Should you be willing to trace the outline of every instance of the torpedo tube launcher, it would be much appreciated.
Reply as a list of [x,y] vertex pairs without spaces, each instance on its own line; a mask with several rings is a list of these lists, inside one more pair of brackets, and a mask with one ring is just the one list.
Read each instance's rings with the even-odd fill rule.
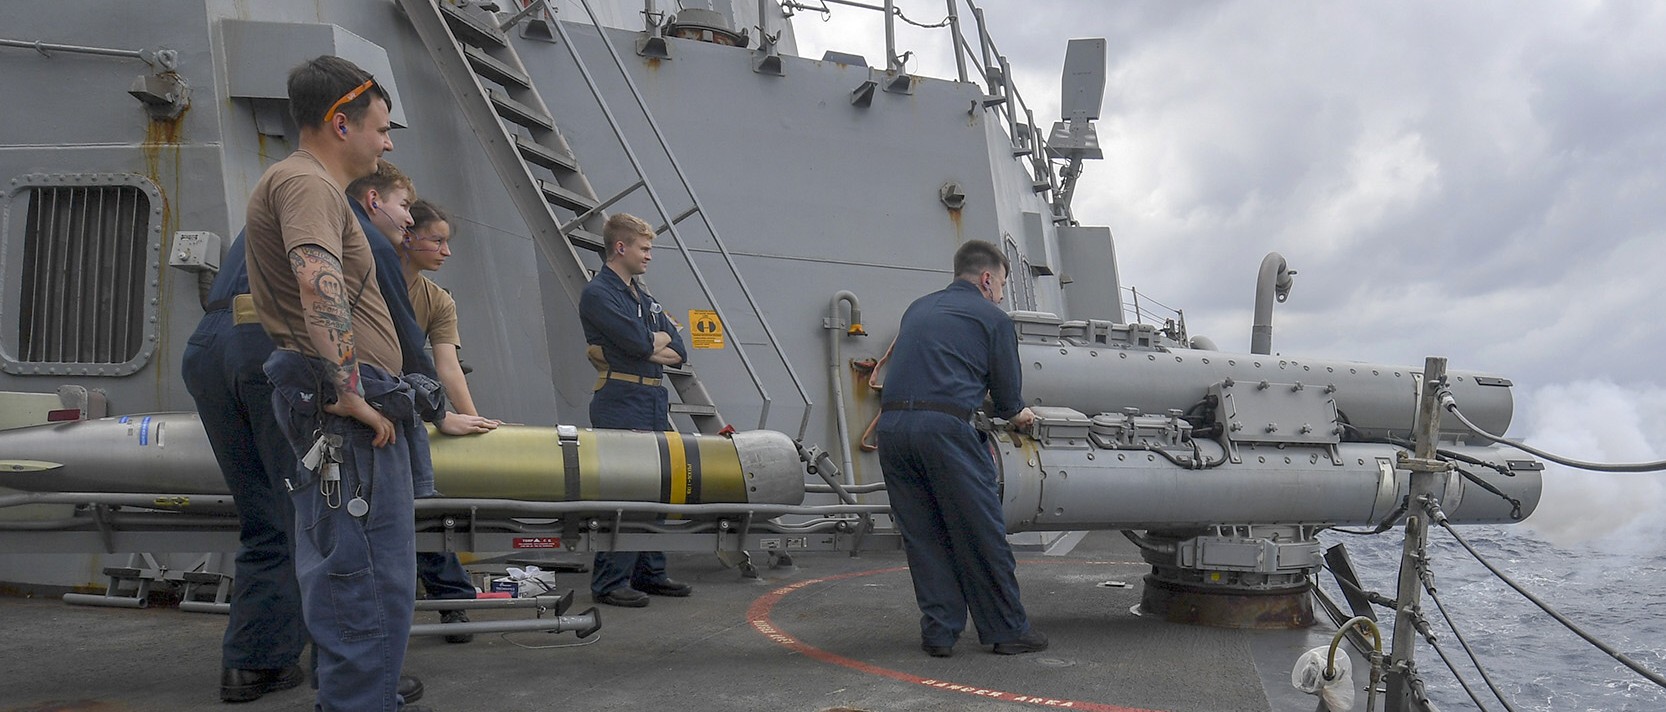
[[[1047,312],[1015,312],[1025,396],[1039,416],[1031,438],[999,437],[997,448],[1007,490],[1003,501],[1010,531],[1111,528],[1156,530],[1219,525],[1376,525],[1395,511],[1407,490],[1408,471],[1396,467],[1412,432],[1423,375],[1412,368],[1340,361],[1311,361],[1268,355],[1151,347],[1157,336],[1150,325],[1062,321]],[[1443,507],[1454,523],[1514,523],[1532,513],[1540,494],[1542,464],[1518,451],[1464,444],[1470,432],[1453,420],[1442,421],[1440,436],[1455,456],[1475,461],[1465,470],[1502,492],[1496,495],[1453,470]],[[1483,429],[1503,433],[1510,424],[1513,405],[1508,379],[1454,370],[1447,375],[1453,396]]]
[[[1009,531],[1123,529],[1153,569],[1146,577],[1140,610],[1169,620],[1234,627],[1275,628],[1306,626],[1312,622],[1311,576],[1326,558],[1316,535],[1325,528],[1344,525],[1393,526],[1409,510],[1411,436],[1424,378],[1418,368],[1164,347],[1161,333],[1153,325],[1061,320],[1050,313],[1014,312],[1025,395],[1038,416],[1029,438],[991,431],[991,445],[1004,482],[1003,511]],[[1514,523],[1532,514],[1541,496],[1543,464],[1516,450],[1470,444],[1473,435],[1456,422],[1441,422],[1437,438],[1440,457],[1450,466],[1436,495],[1452,524]],[[1484,374],[1449,370],[1445,386],[1481,428],[1500,433],[1509,427],[1513,405],[1509,380]]]

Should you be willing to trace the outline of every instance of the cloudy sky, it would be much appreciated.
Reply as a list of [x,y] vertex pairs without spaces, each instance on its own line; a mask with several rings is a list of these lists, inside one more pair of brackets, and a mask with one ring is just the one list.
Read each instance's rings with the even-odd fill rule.
[[[990,0],[983,3],[996,43],[1010,58],[1022,93],[1043,123],[1057,119],[1059,74],[1067,38],[1108,38],[1108,83],[1098,130],[1106,159],[1088,164],[1074,207],[1083,224],[1110,226],[1116,236],[1124,283],[1184,310],[1192,333],[1210,335],[1225,350],[1248,351],[1256,269],[1265,253],[1279,251],[1299,273],[1292,296],[1275,315],[1275,352],[1421,366],[1426,355],[1446,356],[1451,368],[1496,373],[1516,382],[1517,414],[1510,434],[1588,460],[1654,460],[1666,455],[1666,295],[1666,40],[1666,4],[1651,2],[1365,2]],[[1637,530],[1664,533],[1651,515],[1666,507],[1666,475],[1597,476],[1553,470],[1535,527],[1552,538],[1574,539]],[[855,51],[883,65],[883,34],[878,13],[835,5],[829,18],[804,12],[794,19],[802,55],[815,57],[827,48]],[[903,26],[897,32],[913,73],[952,78],[954,69],[945,32]],[[929,24],[945,16],[942,0],[898,0],[908,17]]]

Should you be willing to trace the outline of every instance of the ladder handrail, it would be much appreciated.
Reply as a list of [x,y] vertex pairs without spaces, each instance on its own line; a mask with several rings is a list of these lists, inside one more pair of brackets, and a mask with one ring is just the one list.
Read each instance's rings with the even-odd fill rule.
[[[484,151],[533,234],[533,239],[563,290],[575,306],[592,276],[576,250],[580,224],[601,233],[604,208],[646,184],[643,179],[606,201],[598,198],[532,80],[517,49],[504,31],[514,23],[472,19],[438,0],[397,0],[405,10],[469,124],[484,145]],[[692,370],[684,370],[672,380],[683,402],[704,408],[687,412],[702,432],[716,432],[727,425]],[[555,199],[578,214],[572,221],[563,225],[552,210]],[[534,174],[533,163],[549,168],[555,183],[547,183]],[[523,19],[544,6],[546,0],[533,0],[516,18]],[[487,79],[502,84],[506,95],[500,95],[482,82]],[[513,130],[509,121],[528,128],[530,140]],[[586,241],[602,238],[586,234]],[[561,249],[550,243],[563,242]]]
[[[798,434],[799,440],[805,436],[813,408],[813,401],[739,270],[675,156],[617,50],[607,38],[605,29],[587,0],[579,0],[647,123],[676,176],[689,196],[730,271],[765,333],[772,348],[788,374],[805,406]],[[643,180],[645,192],[667,225],[667,231],[676,243],[704,295],[709,299],[720,320],[727,322],[727,317],[677,229],[672,215],[653,186],[601,91],[563,26],[546,3],[544,11],[547,20],[560,36],[589,88],[601,106],[603,114],[636,173]],[[765,387],[741,344],[735,340],[736,352],[763,401],[758,428],[765,428],[771,401]]]
[[[533,242],[551,268],[565,292],[576,306],[589,274],[566,235],[559,231],[560,224],[547,202],[540,200],[537,209],[549,217],[549,225],[558,228],[554,238],[539,233],[540,224],[527,211],[534,211],[523,198],[524,191],[509,190],[512,198],[533,232]],[[468,90],[485,98],[486,92],[479,77],[469,70],[461,51],[462,44],[445,20],[434,0],[402,0],[407,16],[425,44],[442,35],[449,44],[447,49],[456,56],[442,55],[431,45],[428,53],[438,62],[461,62],[462,73],[469,75],[471,85],[465,87],[451,86],[453,96]],[[465,119],[473,128],[478,121],[495,125],[500,136],[513,145],[512,133],[495,113],[488,119],[476,115],[482,102],[459,102]],[[536,180],[524,160],[517,160],[521,173],[530,185],[536,186]],[[442,63],[440,74],[443,80],[450,86],[457,72],[447,71]],[[565,246],[565,261],[554,245],[550,241],[558,241]],[[413,6],[420,4],[433,14],[416,13]],[[542,105],[542,99],[533,86],[533,94]],[[489,161],[495,159],[488,150]],[[518,68],[525,71],[524,65]]]

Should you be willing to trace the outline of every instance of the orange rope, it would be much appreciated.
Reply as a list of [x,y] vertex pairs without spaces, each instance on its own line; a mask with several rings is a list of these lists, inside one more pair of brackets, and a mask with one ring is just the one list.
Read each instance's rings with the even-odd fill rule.
[[[876,380],[881,370],[891,356],[895,343],[894,338],[886,352],[876,363],[868,378],[868,386],[875,391],[882,391],[884,385]],[[877,451],[879,447],[877,442],[869,442],[875,432],[880,413],[876,413],[864,431],[859,441],[859,446],[862,451],[867,452]]]

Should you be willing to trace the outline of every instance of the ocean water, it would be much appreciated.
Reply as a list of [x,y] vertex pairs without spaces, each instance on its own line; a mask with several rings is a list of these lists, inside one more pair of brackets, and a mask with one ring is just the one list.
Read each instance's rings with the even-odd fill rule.
[[[1658,712],[1666,709],[1666,690],[1643,678],[1568,630],[1488,572],[1443,529],[1430,531],[1430,549],[1436,588],[1453,620],[1501,691],[1518,710],[1542,712]],[[1458,530],[1489,561],[1587,631],[1657,673],[1666,674],[1666,560],[1659,531],[1631,529],[1626,533],[1579,543],[1553,545],[1527,527],[1472,526]],[[1365,588],[1393,597],[1402,545],[1399,532],[1370,537],[1323,534],[1326,544],[1345,543]],[[1432,648],[1421,642],[1415,657],[1436,703],[1445,711],[1477,709]],[[1488,710],[1505,710],[1472,668],[1435,604],[1425,596],[1422,605],[1440,644]],[[1393,614],[1379,608],[1386,647],[1391,630]],[[1321,574],[1322,586],[1335,598],[1339,592],[1328,573]]]

